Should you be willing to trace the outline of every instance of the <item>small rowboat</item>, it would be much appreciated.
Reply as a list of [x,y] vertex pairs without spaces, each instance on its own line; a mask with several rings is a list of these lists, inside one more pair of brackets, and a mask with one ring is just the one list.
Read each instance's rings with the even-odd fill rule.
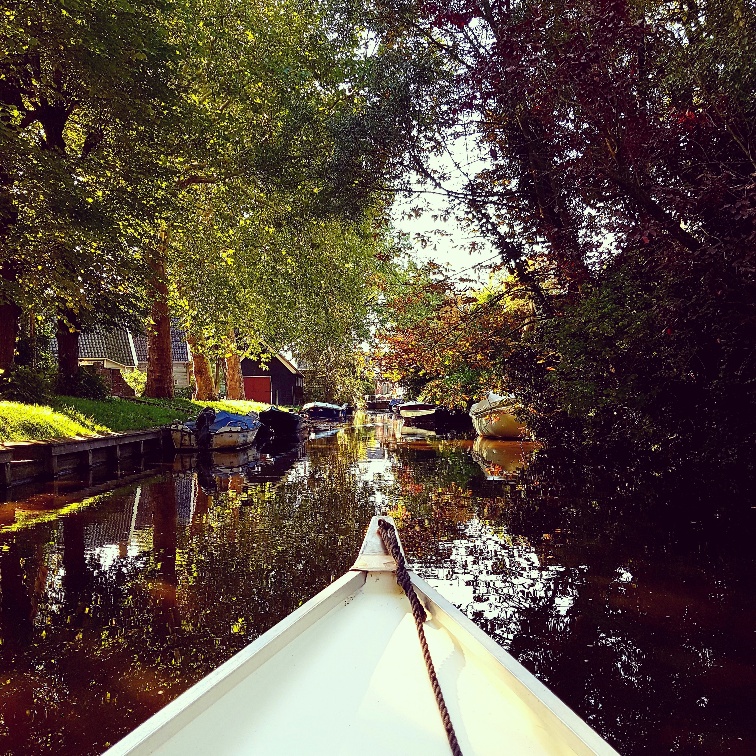
[[272,406],[267,409],[260,412],[259,415],[260,422],[270,430],[275,438],[282,438],[295,437],[300,433],[302,425],[302,418],[296,413],[282,410],[275,406]]
[[338,405],[321,402],[311,402],[304,405],[300,412],[302,416],[310,420],[317,421],[344,422],[347,415],[347,405]]
[[[106,756],[259,754],[424,755],[463,753],[467,755],[508,754],[594,754],[617,756],[616,751],[510,655],[404,565],[403,553],[390,518],[373,518],[356,562],[351,570],[168,705],[106,752]],[[421,650],[421,629],[441,692],[441,705]],[[396,584],[401,578],[406,590],[416,592],[414,600]]]
[[227,451],[246,447],[252,445],[261,426],[256,414],[239,415],[222,411],[205,415],[203,410],[197,420],[188,422],[174,421],[170,427],[171,435],[175,450],[181,452],[189,452],[205,449],[212,451]]
[[514,404],[511,399],[490,392],[486,399],[471,406],[469,413],[474,427],[479,435],[489,438],[514,439],[521,438],[525,433],[525,426],[514,416]]
[[398,410],[401,417],[405,419],[415,419],[431,417],[436,414],[437,409],[436,405],[420,402],[407,402],[400,405]]

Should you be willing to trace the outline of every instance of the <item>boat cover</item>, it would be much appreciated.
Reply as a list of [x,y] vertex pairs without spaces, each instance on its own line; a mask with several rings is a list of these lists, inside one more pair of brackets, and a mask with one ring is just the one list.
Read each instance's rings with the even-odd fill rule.
[[255,415],[242,415],[230,413],[222,410],[216,413],[214,421],[209,427],[210,433],[216,433],[226,429],[253,430],[261,424]]
[[490,391],[486,398],[480,402],[474,404],[470,407],[469,414],[472,416],[500,407],[510,407],[513,403],[513,398],[496,394]]

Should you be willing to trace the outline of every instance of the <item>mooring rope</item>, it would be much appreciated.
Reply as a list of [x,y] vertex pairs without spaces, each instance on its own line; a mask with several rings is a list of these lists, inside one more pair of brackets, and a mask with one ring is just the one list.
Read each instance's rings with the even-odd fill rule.
[[453,756],[462,756],[462,752],[445,702],[429,650],[423,626],[427,616],[425,610],[414,588],[402,554],[395,528],[390,522],[382,519],[378,523],[378,532],[388,551],[397,563],[396,578],[398,584],[404,591],[410,603],[429,677]]

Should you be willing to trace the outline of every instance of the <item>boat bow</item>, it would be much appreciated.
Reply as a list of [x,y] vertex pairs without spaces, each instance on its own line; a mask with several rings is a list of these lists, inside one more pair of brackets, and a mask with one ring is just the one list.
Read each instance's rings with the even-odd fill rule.
[[[333,754],[371,756],[391,754],[447,755],[451,752],[422,657],[409,602],[395,580],[396,561],[391,557],[377,532],[380,518],[373,518],[354,568],[168,705],[107,752],[107,756],[154,754]],[[585,723],[523,667],[418,576],[410,572],[411,581],[429,615],[423,627],[463,754],[596,754],[616,756],[616,752]]]

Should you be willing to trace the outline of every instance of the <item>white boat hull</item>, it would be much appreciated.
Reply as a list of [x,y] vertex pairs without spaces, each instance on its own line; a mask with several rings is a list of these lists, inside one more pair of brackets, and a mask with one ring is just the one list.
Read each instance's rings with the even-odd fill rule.
[[435,407],[431,408],[405,409],[400,409],[400,416],[404,418],[417,418],[428,417],[434,415],[436,411]]
[[514,415],[509,412],[501,410],[492,410],[487,413],[471,417],[474,428],[479,435],[489,438],[510,439],[516,439],[522,437],[525,432],[525,426],[516,419]]
[[488,438],[511,439],[523,438],[527,428],[514,416],[514,406],[511,400],[490,393],[488,398],[472,406],[469,413],[475,430],[480,435]]
[[[210,437],[209,450],[214,451],[226,451],[243,448],[249,446],[254,442],[259,426],[249,430],[224,430],[212,433]],[[174,426],[170,429],[175,451],[198,451],[195,434],[192,429],[185,426]]]
[[[393,559],[366,539],[366,546],[353,569],[167,706],[107,752],[107,756],[214,754],[333,754],[365,756],[395,754],[449,755],[449,745],[423,661],[409,603],[395,580]],[[414,574],[411,579],[431,617],[424,626],[436,670],[463,754],[474,754],[602,754],[616,756],[616,752],[504,650]]]

